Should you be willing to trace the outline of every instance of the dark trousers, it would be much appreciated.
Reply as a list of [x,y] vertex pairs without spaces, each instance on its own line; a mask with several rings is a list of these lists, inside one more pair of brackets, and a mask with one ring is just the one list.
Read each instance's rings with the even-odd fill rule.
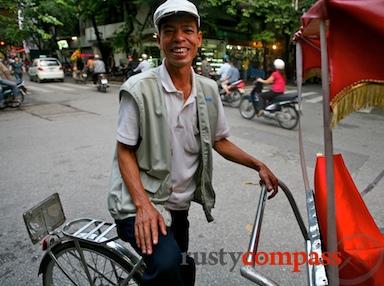
[[153,246],[153,253],[150,255],[143,255],[135,242],[134,229],[135,218],[130,218],[123,220],[116,220],[118,234],[121,239],[130,243],[139,254],[143,256],[147,268],[143,276],[143,285],[154,286],[166,285],[169,286],[193,286],[195,281],[195,264],[193,258],[186,255],[188,249],[189,239],[189,230],[188,211],[171,211],[172,219],[172,223],[171,227],[167,227],[167,235],[163,236],[159,229],[159,240],[157,245]]
[[14,73],[15,79],[16,77],[16,82],[19,83],[23,82],[22,81],[22,78],[23,74],[21,73]]
[[100,74],[103,74],[101,73],[93,73],[92,75],[93,83],[96,84],[98,83],[98,78]]
[[265,108],[265,100],[267,99],[271,101],[271,100],[279,95],[283,94],[283,92],[276,92],[272,90],[269,90],[269,91],[259,94],[259,96],[258,109],[260,110]]

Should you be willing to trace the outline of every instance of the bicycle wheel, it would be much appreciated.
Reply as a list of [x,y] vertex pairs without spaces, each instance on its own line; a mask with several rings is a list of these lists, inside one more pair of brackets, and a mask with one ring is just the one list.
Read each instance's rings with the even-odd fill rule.
[[290,130],[296,127],[298,123],[299,117],[298,111],[292,106],[288,105],[282,107],[280,112],[277,113],[277,118],[279,125],[285,129],[286,129]]
[[[93,285],[97,286],[106,285],[120,285],[132,271],[133,263],[129,263],[129,261],[108,249],[98,245],[86,243],[79,241],[86,264],[84,266],[80,255],[73,241],[68,241],[52,249],[52,252],[60,265],[67,273],[66,276],[56,262],[51,258],[43,271],[43,286],[60,285]],[[137,271],[126,285],[141,285],[142,271]],[[92,283],[90,282],[85,269],[88,269]]]

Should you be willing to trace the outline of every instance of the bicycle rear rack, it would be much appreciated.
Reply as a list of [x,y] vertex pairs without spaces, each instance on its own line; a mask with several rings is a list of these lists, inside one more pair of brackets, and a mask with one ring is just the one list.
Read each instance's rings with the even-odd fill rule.
[[[84,240],[94,243],[107,243],[114,240],[119,239],[115,231],[116,223],[109,223],[101,220],[88,218],[80,218],[71,221],[67,223],[63,226],[62,231],[64,235],[75,239]],[[112,236],[110,237],[107,236],[112,234]]]

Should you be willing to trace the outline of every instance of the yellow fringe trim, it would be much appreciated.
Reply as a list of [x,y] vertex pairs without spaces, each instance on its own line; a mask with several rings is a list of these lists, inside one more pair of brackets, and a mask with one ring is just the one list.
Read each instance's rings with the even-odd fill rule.
[[304,82],[309,79],[315,77],[322,78],[321,68],[312,68],[308,70],[304,73],[303,78],[303,82]]
[[330,103],[332,109],[333,115],[332,113],[331,128],[333,129],[338,123],[340,121],[348,115],[358,110],[370,107],[377,107],[384,110],[384,80],[363,80],[358,82],[357,82],[339,92]]

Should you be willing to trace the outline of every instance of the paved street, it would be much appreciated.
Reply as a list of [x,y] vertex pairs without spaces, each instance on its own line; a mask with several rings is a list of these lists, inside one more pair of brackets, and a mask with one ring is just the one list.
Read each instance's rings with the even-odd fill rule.
[[[111,221],[106,202],[111,161],[115,145],[118,104],[118,84],[112,84],[106,93],[100,93],[90,84],[75,84],[69,76],[64,83],[49,82],[39,84],[26,81],[29,94],[20,110],[7,109],[0,112],[0,192],[2,197],[0,204],[2,218],[0,222],[0,285],[12,286],[41,285],[41,277],[36,276],[43,253],[39,244],[33,245],[30,241],[22,219],[23,213],[53,193],[60,194],[67,220],[79,217],[94,217]],[[213,212],[214,222],[208,224],[199,205],[193,204],[190,212],[191,232],[190,250],[197,261],[197,286],[216,285],[254,285],[241,276],[239,270],[242,265],[240,254],[247,251],[250,235],[248,225],[253,225],[259,190],[257,173],[226,161],[214,153],[214,185],[218,201]],[[274,122],[259,118],[244,120],[237,109],[225,106],[226,117],[231,128],[231,140],[263,162],[291,189],[305,221],[307,220],[304,190],[298,147],[298,130],[284,130]],[[340,123],[334,130],[334,153],[342,153],[357,187],[361,192],[383,169],[383,126],[384,112],[374,109],[354,113]],[[305,251],[304,242],[284,194],[280,193],[267,203],[259,250],[267,252],[278,251],[298,252]],[[316,152],[324,152],[323,142],[321,85],[307,85],[303,87],[302,125],[308,173],[312,186]],[[301,272],[293,273],[291,265],[277,266],[265,265],[257,268],[282,285],[307,285],[305,267],[300,268]],[[382,211],[384,182],[382,181],[363,198],[378,225],[384,226]],[[296,87],[289,85],[287,93],[296,92]],[[221,255],[222,260],[208,259]],[[247,92],[253,87],[246,86]]]

